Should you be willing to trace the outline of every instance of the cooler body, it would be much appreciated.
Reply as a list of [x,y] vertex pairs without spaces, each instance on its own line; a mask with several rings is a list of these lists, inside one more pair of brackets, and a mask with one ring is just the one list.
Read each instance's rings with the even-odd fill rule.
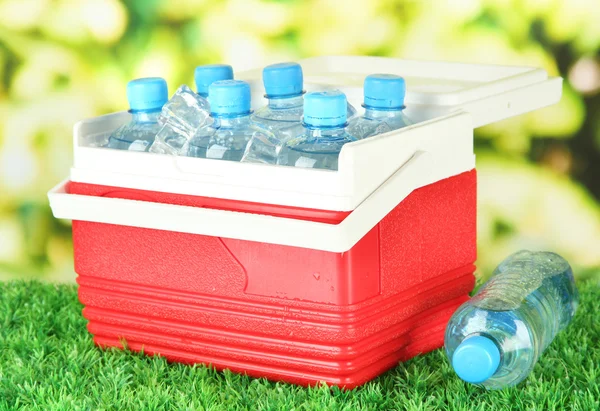
[[[353,387],[373,378],[401,361],[442,346],[444,329],[450,315],[466,299],[474,284],[474,264],[476,257],[476,172],[472,170],[423,187],[411,193],[347,252],[339,253],[249,241],[83,221],[73,221],[75,268],[78,275],[79,293],[89,330],[98,345],[121,347],[162,355],[170,360],[188,363],[200,362],[254,376],[305,384],[322,382],[348,387]],[[204,207],[215,206],[204,198],[70,182],[68,193],[184,205],[199,203]],[[323,211],[303,210],[304,218],[322,218]],[[236,201],[216,204],[234,210]],[[245,212],[252,212],[251,205],[245,204]],[[257,210],[262,211],[263,205],[255,204]]]
[[[416,61],[370,57],[320,57],[301,61],[307,90],[340,88],[357,109],[362,101],[362,80],[372,72],[399,74],[407,80],[406,111],[416,124],[342,146],[336,171],[224,161],[99,148],[97,143],[130,119],[128,112],[116,113],[79,122],[74,129],[74,162],[69,178],[48,192],[54,217],[72,220],[75,263],[79,294],[94,343],[162,355],[172,361],[205,364],[255,376],[308,385],[322,381],[351,389],[414,356],[441,347],[447,320],[473,289],[476,254],[476,175],[473,148],[473,128],[549,105],[561,99],[561,78],[550,78],[545,71],[533,68]],[[252,83],[254,109],[263,105],[259,70],[235,75]]]

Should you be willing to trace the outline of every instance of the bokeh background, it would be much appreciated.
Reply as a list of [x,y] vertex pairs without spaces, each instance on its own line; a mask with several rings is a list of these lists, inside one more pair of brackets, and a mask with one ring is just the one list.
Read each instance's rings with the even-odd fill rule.
[[570,260],[578,278],[600,278],[600,1],[596,0],[428,0],[321,0],[291,1],[229,0],[0,0],[0,279],[27,278],[68,281],[74,280],[70,224],[52,218],[45,192],[68,175],[72,161],[71,130],[75,121],[126,108],[125,85],[130,78],[158,75],[166,78],[172,91],[183,82],[191,85],[195,65],[226,62],[238,70],[323,54],[355,54],[455,61],[538,66],[565,78],[563,100],[555,106],[476,130],[476,149],[479,178],[479,275],[484,278],[505,255],[522,248],[554,250]]

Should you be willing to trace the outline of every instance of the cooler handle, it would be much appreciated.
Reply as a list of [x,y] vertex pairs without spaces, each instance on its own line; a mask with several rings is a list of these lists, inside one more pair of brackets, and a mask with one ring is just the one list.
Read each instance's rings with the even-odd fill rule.
[[238,239],[313,249],[331,252],[344,252],[350,249],[415,189],[431,183],[430,176],[433,164],[431,155],[423,151],[417,151],[338,225],[257,214],[133,200],[70,194],[65,191],[69,180],[64,181],[52,189],[48,194],[53,213],[56,218],[112,224]]

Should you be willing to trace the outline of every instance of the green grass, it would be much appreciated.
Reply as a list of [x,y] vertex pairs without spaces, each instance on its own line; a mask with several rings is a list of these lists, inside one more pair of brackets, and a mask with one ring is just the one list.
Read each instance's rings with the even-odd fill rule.
[[278,410],[439,409],[485,410],[490,409],[559,409],[598,410],[600,394],[600,327],[597,322],[600,311],[600,287],[591,283],[580,284],[581,304],[575,319],[567,331],[561,333],[545,353],[528,379],[517,387],[493,392],[461,382],[452,372],[441,350],[399,365],[393,370],[353,391],[344,391],[324,386],[306,388],[214,370],[200,365],[193,367],[167,363],[165,359],[116,350],[100,350],[94,346],[87,331],[74,286],[22,282],[0,283],[0,409],[13,409],[21,407],[28,409],[208,409],[212,410],[253,409]]

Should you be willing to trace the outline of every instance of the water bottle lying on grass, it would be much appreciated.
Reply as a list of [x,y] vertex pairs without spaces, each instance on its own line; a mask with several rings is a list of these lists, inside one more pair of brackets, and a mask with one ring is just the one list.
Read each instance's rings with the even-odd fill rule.
[[465,381],[494,389],[515,385],[524,380],[532,370],[538,359],[557,334],[569,324],[578,306],[578,291],[575,285],[572,271],[567,261],[560,256],[550,252],[540,252],[520,251],[510,256],[499,265],[490,279],[474,296],[457,310],[448,323],[445,336],[445,347],[447,355],[457,375]]

